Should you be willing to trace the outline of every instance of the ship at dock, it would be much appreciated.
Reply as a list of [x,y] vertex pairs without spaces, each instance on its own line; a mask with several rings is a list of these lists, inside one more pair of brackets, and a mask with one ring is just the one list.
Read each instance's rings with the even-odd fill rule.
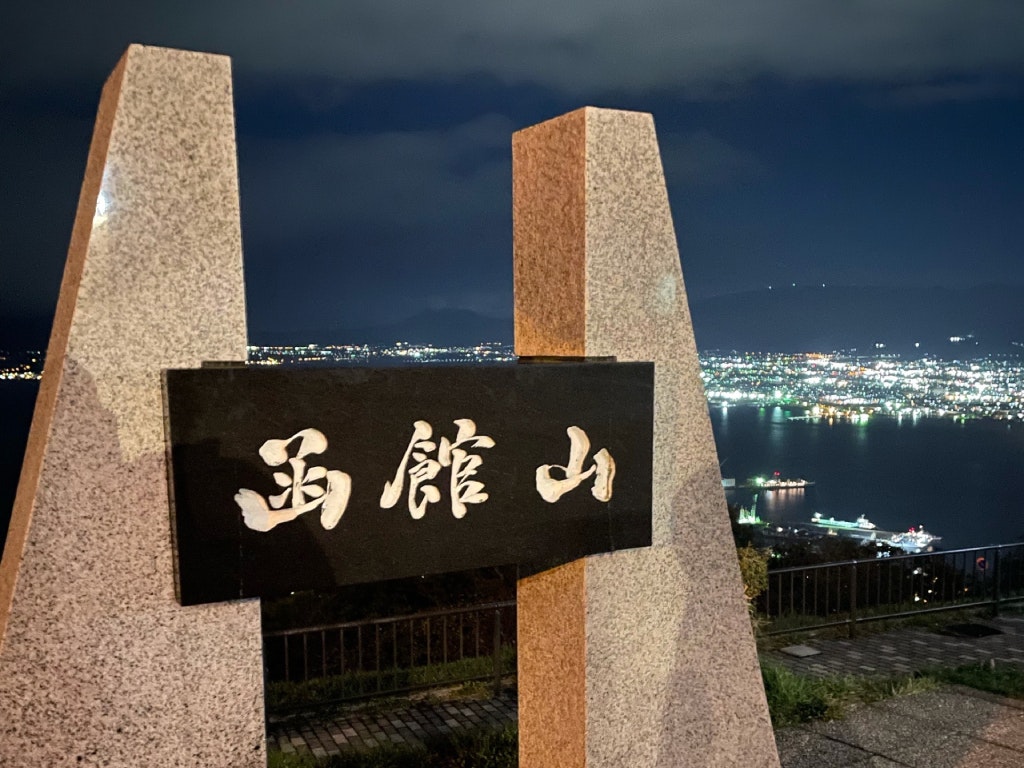
[[862,514],[855,521],[837,520],[831,517],[826,518],[816,511],[811,519],[810,526],[825,530],[826,535],[846,535],[852,538],[888,545],[910,554],[915,554],[930,551],[934,542],[939,541],[942,537],[926,532],[923,526],[911,527],[907,532],[896,532],[882,531]]
[[925,530],[922,524],[903,531],[883,530],[869,520],[866,515],[859,515],[853,520],[844,520],[826,516],[816,511],[807,522],[780,520],[762,520],[758,513],[758,496],[770,490],[778,490],[804,488],[814,484],[813,480],[782,478],[776,471],[772,477],[753,477],[741,486],[731,479],[723,479],[722,484],[726,490],[745,488],[754,490],[753,501],[750,507],[738,507],[735,523],[754,531],[763,546],[771,546],[773,542],[781,542],[837,537],[854,540],[881,548],[888,547],[906,554],[914,555],[932,551],[932,546],[943,538]]
[[894,534],[887,542],[892,546],[897,547],[910,554],[916,554],[922,552],[930,551],[934,542],[940,540],[942,537],[927,533],[922,525],[915,528],[911,527],[907,532]]
[[783,490],[802,489],[814,485],[814,481],[809,481],[801,478],[793,479],[789,479],[776,477],[770,478],[752,478],[748,483],[748,487],[760,490]]
[[741,489],[762,491],[779,490],[793,490],[804,489],[814,485],[815,483],[802,478],[782,478],[780,472],[776,471],[768,478],[761,476],[750,478],[743,484],[737,484],[734,479],[723,479],[722,483],[724,488],[728,490]]
[[756,529],[763,544],[771,545],[772,541],[806,540],[832,536],[839,536],[882,547],[886,546],[907,554],[916,554],[931,551],[933,546],[941,537],[925,531],[923,526],[913,527],[904,532],[884,531],[862,514],[854,520],[843,520],[825,516],[816,511],[808,522],[785,522],[775,523],[762,520],[757,513],[758,494],[754,494],[753,503],[750,508],[739,507],[736,524]]
[[878,527],[869,521],[863,514],[854,521],[837,520],[831,517],[827,518],[823,518],[820,512],[815,512],[811,520],[811,524],[830,529],[855,530],[874,530]]

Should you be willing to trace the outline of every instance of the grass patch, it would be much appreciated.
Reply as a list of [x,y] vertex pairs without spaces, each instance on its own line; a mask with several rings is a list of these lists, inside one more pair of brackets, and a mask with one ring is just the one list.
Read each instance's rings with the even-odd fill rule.
[[940,669],[929,671],[927,675],[943,683],[956,684],[1012,698],[1024,699],[1024,669],[1017,666],[1002,664],[978,664],[949,669]]
[[[270,712],[284,712],[374,694],[377,690],[378,678],[376,672],[356,672],[301,681],[273,681],[266,686],[266,706]],[[489,678],[493,675],[494,661],[489,655],[446,663],[403,669],[382,670],[380,676],[380,690],[385,692],[428,688],[466,681],[475,678]],[[516,667],[516,648],[504,647],[501,654],[500,665],[502,675],[514,674]]]
[[318,764],[317,759],[310,754],[301,755],[293,753],[285,753],[275,749],[268,749],[268,768],[315,768]]
[[514,725],[499,731],[488,730],[468,731],[428,740],[422,748],[397,745],[384,746],[367,753],[349,753],[317,759],[310,755],[287,754],[273,749],[268,754],[268,768],[515,768],[518,764],[518,733]]
[[816,720],[841,718],[850,706],[872,703],[896,696],[902,696],[936,689],[944,685],[955,684],[1013,698],[1024,699],[1024,668],[1014,665],[988,663],[951,668],[935,668],[926,671],[889,676],[843,676],[815,678],[798,675],[779,664],[763,663],[761,669],[773,727],[785,727]]
[[934,689],[941,683],[932,677],[909,674],[887,677],[859,677],[851,676],[816,678],[797,675],[781,665],[766,663],[762,665],[762,676],[773,726],[778,728],[816,720],[840,718],[851,705],[875,702],[894,696]]

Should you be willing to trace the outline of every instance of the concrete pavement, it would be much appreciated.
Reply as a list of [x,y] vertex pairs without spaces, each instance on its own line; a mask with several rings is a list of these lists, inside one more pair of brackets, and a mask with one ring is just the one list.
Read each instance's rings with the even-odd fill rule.
[[912,766],[916,768],[1021,768],[1024,764],[1024,701],[999,697],[959,686],[949,686],[937,690],[901,696],[854,709],[841,720],[822,721],[775,731],[782,768],[866,768],[870,766]]

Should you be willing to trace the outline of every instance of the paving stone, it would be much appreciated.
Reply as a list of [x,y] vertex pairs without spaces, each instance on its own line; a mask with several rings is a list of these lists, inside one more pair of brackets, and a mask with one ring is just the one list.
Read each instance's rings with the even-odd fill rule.
[[906,768],[903,764],[894,761],[884,757],[875,755],[872,755],[862,760],[858,760],[848,764],[848,768]]
[[862,708],[843,720],[812,724],[808,729],[818,734],[883,757],[917,768],[961,768],[978,765],[993,766],[1021,766],[1024,756],[1021,752],[986,742],[940,723],[921,718],[897,715],[883,707],[876,706]]
[[779,729],[775,734],[780,761],[782,768],[839,768],[853,764],[859,760],[870,757],[870,753],[860,749],[826,737],[801,727]]
[[780,652],[797,658],[802,658],[819,655],[821,651],[815,648],[805,645],[792,645],[780,649]]
[[1008,700],[997,697],[980,697],[967,689],[957,688],[895,698],[880,703],[877,707],[898,717],[919,719],[931,725],[957,731],[994,744],[1024,752],[1024,710],[1006,704]]

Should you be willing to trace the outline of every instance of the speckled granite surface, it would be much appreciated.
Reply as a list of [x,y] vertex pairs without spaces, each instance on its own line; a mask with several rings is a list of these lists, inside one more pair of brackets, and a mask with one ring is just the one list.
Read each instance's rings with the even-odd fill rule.
[[[586,679],[581,661],[586,651],[585,559],[573,562],[519,581],[517,587],[517,656],[520,660],[518,687],[519,704],[520,764],[524,766],[579,765],[586,746]],[[542,632],[548,627],[558,627],[557,642]],[[522,606],[527,606],[528,613],[524,618]]]
[[132,45],[104,87],[35,414],[0,574],[0,766],[261,766],[265,764],[260,619],[256,601],[183,609],[175,600],[168,504],[161,380],[162,368],[198,366],[202,360],[244,359],[246,338],[230,64],[224,57]]
[[[651,360],[656,363],[653,547],[587,558],[569,578],[561,568],[521,581],[519,593],[520,756],[522,766],[778,766],[778,761],[727,516],[653,121],[647,114],[587,108],[518,132],[513,138],[516,328],[517,354],[613,356],[621,360]],[[561,699],[584,686],[585,706],[567,707]],[[556,610],[581,602],[582,610]]]

